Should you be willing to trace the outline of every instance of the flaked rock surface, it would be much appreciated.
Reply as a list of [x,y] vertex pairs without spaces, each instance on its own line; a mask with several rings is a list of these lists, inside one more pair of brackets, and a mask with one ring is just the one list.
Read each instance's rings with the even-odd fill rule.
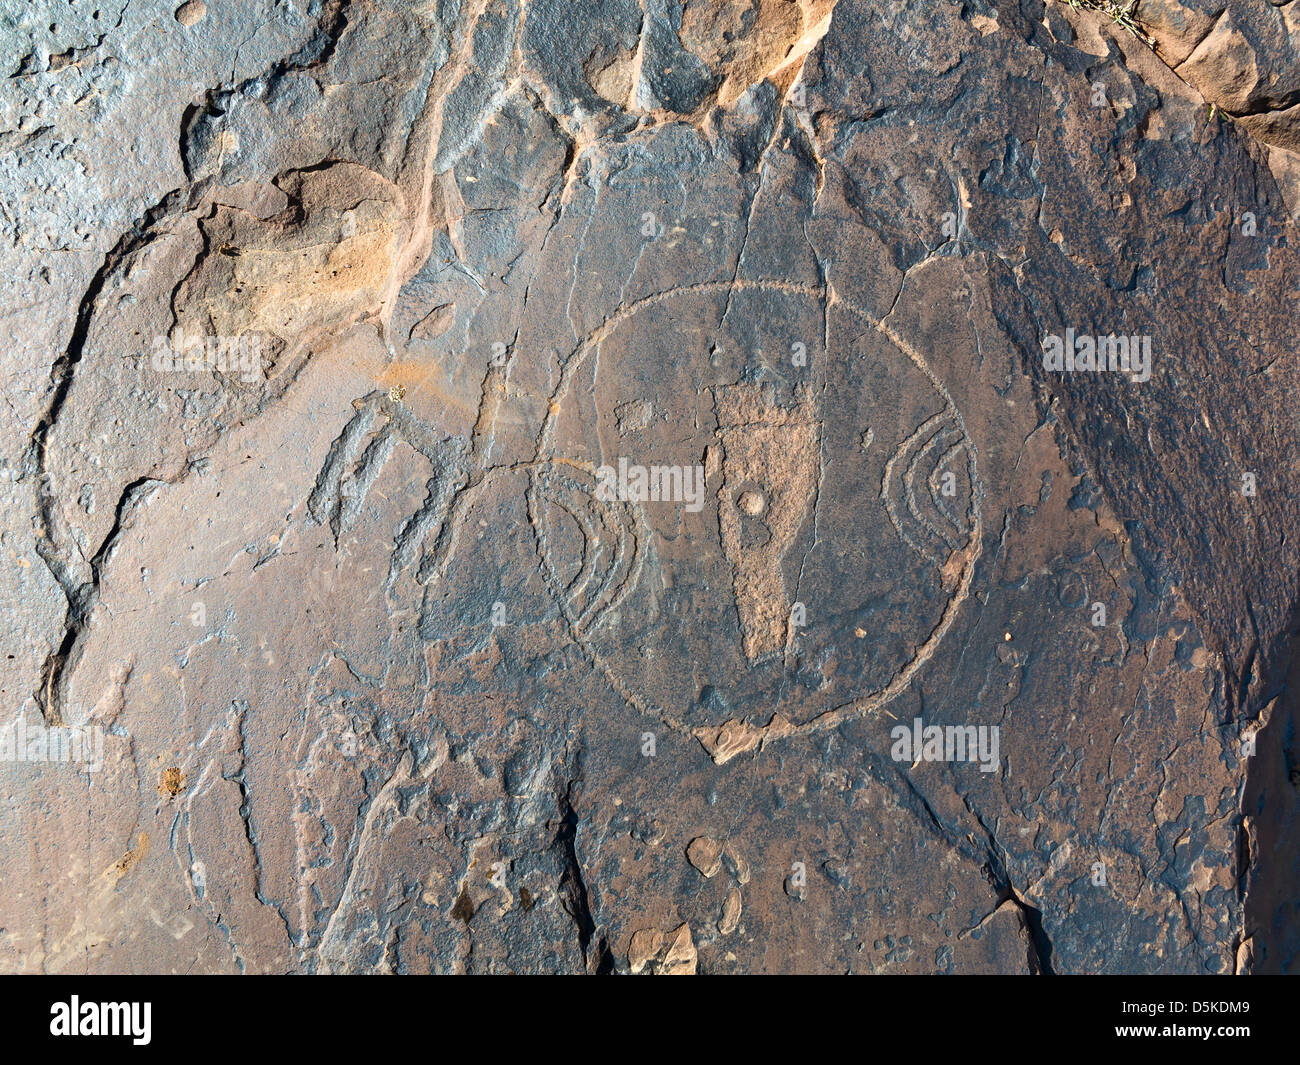
[[[5,273],[0,695],[0,969],[17,972],[1220,973],[1285,970],[1300,950],[1295,910],[1297,513],[1297,107],[1297,5],[1144,1],[1122,20],[1090,3],[617,0],[90,5],[77,0],[53,20],[17,4],[3,23],[0,246]],[[1044,355],[1069,346],[1071,371]]]

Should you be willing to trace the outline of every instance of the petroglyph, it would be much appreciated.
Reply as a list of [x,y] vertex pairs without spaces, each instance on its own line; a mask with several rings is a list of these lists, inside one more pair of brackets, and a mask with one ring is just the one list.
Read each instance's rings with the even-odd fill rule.
[[809,389],[801,385],[797,392],[798,406],[790,410],[776,406],[770,389],[764,392],[751,386],[725,386],[715,391],[716,412],[723,457],[723,483],[718,493],[720,531],[723,549],[733,568],[733,587],[744,638],[744,653],[750,661],[785,647],[792,635],[782,564],[810,507],[817,488],[819,429]]
[[[742,280],[676,289],[624,308],[593,332],[564,363],[532,468],[530,510],[540,555],[575,637],[621,696],[643,712],[697,738],[719,763],[766,741],[878,710],[903,691],[934,652],[967,596],[979,548],[978,483],[974,449],[951,397],[921,356],[832,291],[783,282]],[[629,410],[655,411],[669,445],[655,458],[666,463],[704,463],[712,505],[696,516],[677,504],[645,500],[597,504],[591,470],[633,452],[642,421],[623,416]],[[835,390],[851,359],[862,360],[883,391],[860,415],[872,428],[831,433],[826,423],[847,400]],[[859,582],[832,581],[823,576],[828,530],[863,567]],[[651,346],[670,351],[672,371],[643,377]],[[788,352],[798,336],[808,364],[784,366],[769,352]],[[690,648],[706,638],[717,663],[705,671]],[[595,404],[600,432],[575,416],[578,402]],[[720,587],[732,593],[723,600],[705,590]]]
[[[594,477],[571,464],[546,463],[534,469],[529,500],[534,529],[548,582],[567,620],[580,639],[617,611],[637,581],[644,555],[640,548],[634,504],[618,501],[602,502],[595,498]],[[580,534],[581,546],[579,564],[567,578],[551,566],[546,529],[552,525],[545,513],[566,515]]]
[[[330,525],[337,546],[340,534],[355,521],[368,494],[400,440],[428,461],[434,470],[426,485],[425,502],[407,519],[395,537],[389,581],[413,564],[419,551],[418,583],[428,584],[446,554],[449,541],[448,512],[455,495],[466,482],[464,442],[445,436],[416,417],[389,393],[377,391],[355,402],[356,412],[335,441],[308,500],[308,512],[316,522]],[[431,536],[435,540],[429,548],[423,546]]]
[[[921,424],[896,450],[886,465],[881,488],[881,497],[894,527],[912,550],[936,566],[945,566],[951,553],[963,549],[970,536],[973,499],[968,486],[974,482],[973,459],[955,409],[946,408]],[[966,481],[960,496],[969,503],[964,511],[957,511],[958,469]],[[967,460],[958,466],[956,461],[964,455]]]
[[[1230,971],[1294,956],[1288,767],[1297,578],[1293,345],[1295,145],[1276,135],[1300,102],[1284,8],[1260,3],[1182,24],[1188,3],[1147,0],[1159,56],[1085,4],[835,4],[830,0],[323,2],[98,11],[86,4],[8,25],[3,241],[10,259],[0,538],[9,645],[0,660],[12,712],[103,731],[103,765],[91,781],[55,760],[3,762],[0,967],[26,972]],[[1148,382],[1040,373],[1043,335],[1094,335],[1122,324],[1162,353]],[[999,728],[999,771],[893,757],[892,726]]]

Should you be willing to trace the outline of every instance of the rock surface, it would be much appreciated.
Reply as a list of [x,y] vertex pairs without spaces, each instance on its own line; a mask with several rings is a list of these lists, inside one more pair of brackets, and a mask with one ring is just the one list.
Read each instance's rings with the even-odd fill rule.
[[[4,429],[0,443],[5,758],[0,763],[0,970],[21,972],[1208,973],[1285,970],[1300,953],[1295,644],[1300,568],[1296,344],[1300,6],[1142,0],[1132,32],[1088,3],[825,0],[392,0],[94,5],[77,0],[51,19],[20,3],[3,10]],[[1046,339],[1131,337],[1132,372],[1054,372],[1043,359]],[[48,756],[56,736],[87,744],[81,762]]]

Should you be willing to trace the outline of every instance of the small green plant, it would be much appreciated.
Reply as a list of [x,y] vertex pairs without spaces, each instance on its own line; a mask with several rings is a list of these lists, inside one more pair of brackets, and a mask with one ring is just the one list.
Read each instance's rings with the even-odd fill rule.
[[1082,9],[1096,10],[1106,15],[1113,21],[1144,42],[1150,44],[1150,39],[1135,21],[1135,16],[1138,0],[1067,0],[1071,7],[1077,10]]

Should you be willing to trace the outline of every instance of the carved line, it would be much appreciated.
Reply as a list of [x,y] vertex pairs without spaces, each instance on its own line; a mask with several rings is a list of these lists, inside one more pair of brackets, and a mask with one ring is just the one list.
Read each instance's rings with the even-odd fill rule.
[[[882,708],[904,691],[936,651],[969,595],[975,568],[982,551],[983,530],[980,486],[977,469],[978,454],[963,417],[947,388],[915,349],[880,320],[874,326],[925,375],[946,405],[936,418],[951,417],[962,436],[967,453],[972,498],[968,510],[971,526],[965,561],[957,588],[940,620],[909,662],[878,692],[827,711],[801,725],[789,725],[777,714],[767,726],[755,730],[761,738],[770,729],[774,738],[823,731]],[[576,346],[562,365],[560,379],[551,397],[546,418],[539,433],[534,462],[538,466],[556,462],[578,463],[554,455],[555,428],[562,400],[570,390],[575,373],[615,328],[645,308],[678,296],[744,289],[785,292],[825,302],[826,309],[838,304],[867,323],[874,321],[871,315],[838,295],[833,289],[775,281],[736,279],[729,281],[706,282],[658,293],[619,310]],[[588,647],[574,620],[566,614],[575,641],[586,658],[604,675],[615,692],[632,708],[673,730],[696,737],[708,749],[701,732],[722,732],[726,728],[694,730],[663,709],[650,706],[628,688],[603,659]],[[546,571],[546,538],[533,506],[534,494],[530,485],[529,512],[537,547]]]

